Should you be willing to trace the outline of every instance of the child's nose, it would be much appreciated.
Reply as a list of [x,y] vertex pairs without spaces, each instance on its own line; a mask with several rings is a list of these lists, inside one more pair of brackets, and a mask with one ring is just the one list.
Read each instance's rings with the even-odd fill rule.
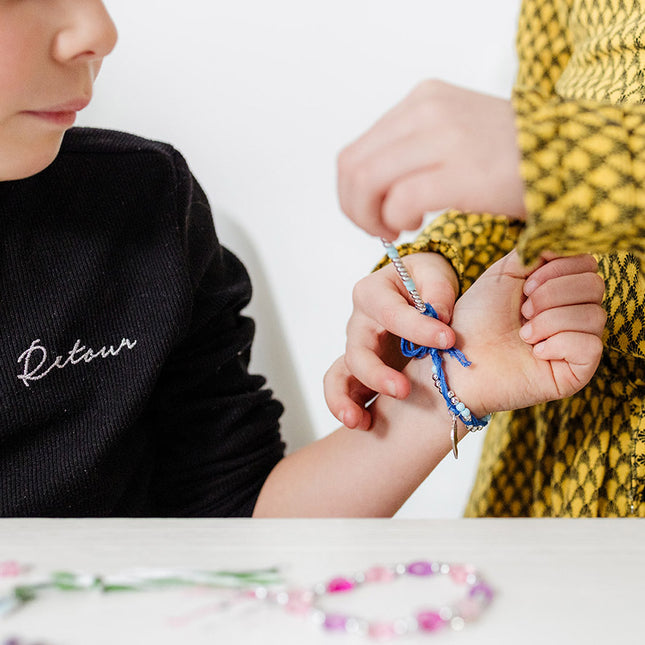
[[71,0],[69,16],[65,25],[61,27],[57,34],[54,42],[52,55],[61,62],[99,60],[108,55],[113,49],[117,40],[117,30],[102,1],[98,0]]

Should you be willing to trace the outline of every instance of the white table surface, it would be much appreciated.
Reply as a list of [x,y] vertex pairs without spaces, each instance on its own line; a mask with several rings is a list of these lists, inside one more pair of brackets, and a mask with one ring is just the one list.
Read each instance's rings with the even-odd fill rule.
[[[505,644],[645,642],[642,589],[645,572],[645,520],[117,520],[46,520],[0,519],[0,562],[14,560],[32,566],[31,576],[62,570],[108,574],[140,567],[184,567],[204,569],[243,569],[279,566],[291,585],[311,585],[380,564],[429,560],[470,563],[478,567],[497,592],[494,602],[476,623],[468,624],[463,631],[401,637],[395,643]],[[245,601],[227,609],[213,609],[222,592],[183,590],[105,595],[95,592],[50,593],[0,621],[0,642],[14,635],[27,645],[176,644],[351,644],[371,642],[356,635],[325,633],[306,619],[256,601]],[[401,616],[447,592],[459,595],[459,590],[441,586],[445,581],[407,578],[331,599],[334,609],[350,609],[369,618]],[[1,579],[0,588],[15,584],[17,579]]]

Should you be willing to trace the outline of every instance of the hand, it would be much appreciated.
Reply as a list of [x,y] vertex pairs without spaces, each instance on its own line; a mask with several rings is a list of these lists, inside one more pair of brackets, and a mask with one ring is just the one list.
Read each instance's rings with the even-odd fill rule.
[[[448,356],[444,362],[448,383],[478,418],[489,412],[516,409],[572,395],[586,385],[596,371],[602,352],[601,336],[607,319],[601,304],[605,285],[597,272],[597,262],[589,255],[553,259],[531,272],[522,266],[516,253],[512,252],[489,268],[456,303],[452,325],[457,337],[456,344],[473,364],[465,369]],[[426,373],[423,378],[431,378],[431,366],[425,361],[416,361],[415,369],[423,369]]]
[[346,353],[331,366],[324,378],[325,395],[329,410],[348,428],[368,429],[372,421],[370,413],[364,405],[379,392],[402,400],[410,393],[410,380],[401,371],[408,360],[402,356],[400,349],[400,337],[406,338],[419,345],[448,348],[455,343],[455,335],[449,325],[458,289],[457,277],[452,267],[444,257],[435,253],[417,253],[405,257],[406,267],[413,277],[422,298],[432,304],[439,316],[439,321],[419,314],[410,304],[409,297],[392,265],[388,265],[358,282],[353,291],[354,309],[347,326]]
[[[589,255],[552,259],[532,271],[522,266],[514,251],[488,269],[457,302],[454,308],[452,327],[456,335],[456,344],[473,364],[466,369],[447,356],[444,363],[449,384],[478,418],[489,412],[526,407],[541,402],[572,395],[586,384],[595,372],[602,352],[601,336],[607,316],[601,306],[605,286],[597,272],[597,262]],[[332,365],[325,378],[325,394],[329,408],[348,428],[369,429],[372,420],[369,411],[363,407],[377,392],[388,393],[382,385],[375,385],[378,373],[392,377],[397,372],[384,372],[385,365],[378,365],[379,355],[370,357],[364,349],[353,364],[342,357]],[[410,392],[410,381],[431,384],[431,360],[413,360],[401,375],[407,387],[397,393],[400,398],[406,398]],[[369,321],[364,328],[364,343],[369,337]],[[408,308],[420,319],[425,319],[408,304]],[[398,344],[391,352],[399,352]],[[414,339],[417,344],[429,344]],[[365,315],[355,311],[353,316]],[[396,362],[389,356],[390,365]]]
[[384,116],[365,134],[341,152],[338,161],[338,189],[341,208],[352,221],[370,234],[394,240],[402,230],[415,230],[421,226],[424,213],[447,208],[507,215],[512,218],[523,219],[526,215],[523,200],[523,184],[519,171],[520,153],[517,145],[513,110],[509,101],[463,89],[438,81],[424,81],[411,94]]

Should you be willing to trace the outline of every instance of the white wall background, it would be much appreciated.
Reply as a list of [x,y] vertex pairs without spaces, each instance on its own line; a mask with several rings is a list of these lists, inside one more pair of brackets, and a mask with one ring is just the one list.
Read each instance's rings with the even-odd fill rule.
[[[220,238],[247,263],[256,290],[250,311],[259,325],[253,368],[267,374],[272,388],[288,408],[282,426],[291,449],[333,430],[338,425],[325,406],[321,378],[331,362],[344,350],[344,326],[351,310],[351,287],[381,257],[381,244],[353,226],[340,212],[335,195],[335,162],[338,151],[361,133],[424,78],[440,78],[473,89],[508,98],[515,70],[514,35],[520,0],[328,0],[316,3],[299,0],[186,0],[106,0],[119,29],[121,41],[101,72],[93,104],[82,114],[78,124],[121,129],[172,143],[184,154],[211,201]],[[459,462],[448,457],[399,513],[400,517],[459,517],[471,483],[481,443],[475,435],[462,442]]]

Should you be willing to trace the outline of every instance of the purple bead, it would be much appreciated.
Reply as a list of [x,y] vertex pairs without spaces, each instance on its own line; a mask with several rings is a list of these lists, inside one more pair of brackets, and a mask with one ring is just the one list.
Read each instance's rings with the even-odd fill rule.
[[480,582],[471,588],[469,594],[471,598],[483,597],[486,603],[490,603],[494,597],[494,593],[492,589],[486,583]]
[[422,561],[417,562],[413,562],[407,566],[407,571],[410,575],[421,576],[428,576],[433,574],[432,565],[430,562]]
[[330,593],[336,593],[349,591],[354,588],[355,584],[352,580],[345,578],[337,578],[330,580],[327,586],[327,591]]
[[419,630],[426,632],[434,632],[441,628],[445,625],[445,621],[441,618],[440,614],[434,611],[425,611],[419,613],[416,617],[418,622]]
[[323,624],[324,628],[331,631],[345,631],[346,629],[348,617],[338,614],[328,614],[325,616],[325,620]]

